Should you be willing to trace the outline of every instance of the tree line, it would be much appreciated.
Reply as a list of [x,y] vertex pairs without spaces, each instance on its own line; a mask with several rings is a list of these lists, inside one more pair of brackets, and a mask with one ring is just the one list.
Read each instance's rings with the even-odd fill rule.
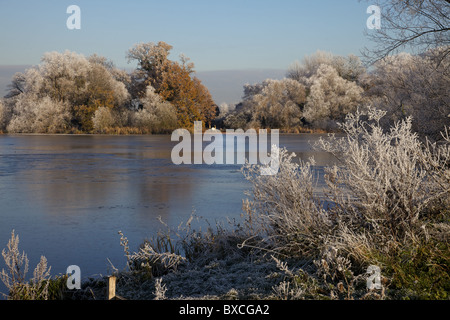
[[423,136],[439,139],[443,130],[450,124],[450,40],[448,33],[450,1],[446,0],[427,0],[409,1],[377,0],[376,4],[383,9],[381,18],[383,26],[379,31],[366,33],[377,48],[364,50],[365,64],[356,55],[340,56],[320,51],[292,64],[282,80],[268,79],[260,83],[244,85],[242,102],[235,105],[216,105],[207,89],[195,75],[193,63],[185,56],[180,56],[180,62],[168,59],[172,46],[164,42],[137,44],[127,52],[128,61],[137,61],[137,67],[131,74],[119,69],[106,58],[94,55],[87,58],[74,52],[53,52],[44,54],[41,64],[14,76],[7,95],[0,103],[0,132],[78,133],[168,133],[177,128],[192,128],[194,121],[202,121],[205,125],[223,128],[275,128],[290,132],[315,131],[335,131],[348,115],[360,108],[374,107],[387,112],[382,124],[387,129],[396,121],[411,117],[413,130]]
[[448,51],[449,47],[438,47],[416,55],[403,52],[383,58],[373,64],[370,68],[366,68],[360,59],[353,55],[345,57],[319,51],[290,66],[284,79],[280,80],[268,79],[260,83],[245,85],[243,99],[236,105],[221,104],[217,121],[225,127],[236,128],[279,128],[292,132],[300,132],[304,130],[314,130],[335,131],[340,123],[344,122],[348,114],[353,113],[359,108],[374,107],[388,112],[384,123],[386,128],[401,119],[412,116],[414,132],[431,137],[439,138],[446,125],[450,125],[450,94],[448,89],[450,85],[450,56],[442,54]]
[[0,103],[0,131],[12,133],[113,133],[117,132],[134,133],[165,133],[180,127],[188,127],[195,121],[202,121],[209,126],[214,118],[217,108],[208,90],[194,74],[194,66],[187,57],[181,56],[180,61],[173,61],[168,58],[172,47],[164,42],[156,43],[139,43],[129,50],[127,55],[128,61],[137,61],[137,68],[130,73],[115,67],[114,63],[106,58],[94,54],[88,57],[70,51],[45,53],[40,64],[20,73],[15,74],[9,86],[9,92]]
[[330,53],[319,52],[291,65],[284,80],[268,80],[255,85],[245,85],[243,101],[235,106],[224,105],[220,106],[219,122],[225,126],[234,127],[256,126],[267,127],[275,125],[294,132],[307,129],[332,131],[339,127],[338,123],[343,123],[347,115],[359,108],[372,106],[387,112],[387,116],[382,119],[382,125],[386,130],[397,121],[411,117],[413,130],[423,136],[427,136],[432,139],[442,139],[441,133],[450,123],[450,100],[449,96],[450,78],[449,72],[450,40],[449,34],[450,30],[450,0],[420,0],[412,1],[377,0],[366,1],[381,8],[381,30],[365,30],[367,37],[375,47],[363,49],[364,65],[357,56],[350,55],[346,57],[335,56]]
[[448,51],[448,47],[438,47],[416,55],[404,52],[381,59],[367,69],[356,55],[337,56],[330,53],[319,51],[290,66],[283,80],[268,79],[260,83],[244,85],[242,102],[235,105],[223,104],[217,107],[208,90],[194,74],[194,66],[187,57],[181,56],[180,61],[171,61],[168,57],[172,47],[164,42],[137,44],[127,52],[129,61],[137,61],[137,67],[131,74],[115,67],[113,63],[104,57],[94,55],[87,57],[70,51],[45,53],[40,64],[14,76],[4,99],[0,101],[0,131],[15,133],[168,133],[177,128],[192,128],[193,121],[202,121],[205,125],[236,129],[260,128],[279,129],[290,132],[301,132],[309,130],[335,131],[348,115],[360,108],[371,106],[387,112],[386,128],[395,121],[412,116],[414,131],[433,138],[439,138],[441,132],[450,121],[450,76],[449,72],[450,56],[442,54]]

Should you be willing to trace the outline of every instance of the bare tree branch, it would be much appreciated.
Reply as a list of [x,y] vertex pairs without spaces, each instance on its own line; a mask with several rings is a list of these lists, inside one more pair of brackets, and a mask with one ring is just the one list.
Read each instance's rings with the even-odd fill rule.
[[402,49],[410,49],[418,53],[422,53],[429,49],[439,47],[447,47],[442,52],[443,58],[449,54],[450,50],[450,0],[380,0],[376,3],[381,9],[381,29],[366,31],[366,35],[376,46],[371,49],[365,48],[362,53],[368,63],[372,64],[392,54],[398,53]]

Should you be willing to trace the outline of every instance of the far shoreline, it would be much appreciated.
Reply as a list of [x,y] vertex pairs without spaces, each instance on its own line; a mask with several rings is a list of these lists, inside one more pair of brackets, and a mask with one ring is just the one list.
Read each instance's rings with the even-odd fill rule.
[[[16,133],[0,132],[0,136],[171,136],[171,133]],[[292,130],[285,130],[279,129],[279,134],[288,135],[296,135],[323,134],[321,135],[337,133],[338,134],[339,132],[319,130],[320,129],[303,130],[296,132]],[[217,130],[213,132],[206,132],[211,129],[202,130],[202,134],[213,134],[220,133],[224,135],[231,134],[236,134],[235,132],[231,133],[225,131],[227,130],[235,130],[233,129]],[[266,130],[264,129],[255,129],[257,134],[259,134],[259,130]],[[270,129],[266,129],[269,134],[271,131]],[[187,130],[192,133],[192,130],[186,129]],[[245,135],[246,130],[244,130]]]

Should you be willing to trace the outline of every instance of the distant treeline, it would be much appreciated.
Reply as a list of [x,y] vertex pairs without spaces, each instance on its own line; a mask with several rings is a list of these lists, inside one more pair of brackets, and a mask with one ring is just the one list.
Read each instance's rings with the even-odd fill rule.
[[194,121],[202,121],[206,127],[241,129],[256,128],[280,129],[289,132],[320,131],[335,131],[345,118],[359,108],[374,107],[387,111],[386,129],[395,121],[412,116],[414,132],[434,138],[440,138],[440,133],[450,121],[449,70],[450,63],[449,46],[429,50],[419,55],[403,53],[386,57],[380,60],[367,69],[358,57],[351,55],[344,57],[320,51],[292,64],[282,80],[267,79],[261,83],[244,85],[242,101],[236,105],[216,105],[208,90],[194,74],[194,65],[186,56],[180,56],[180,62],[167,59],[173,46],[160,42],[137,44],[127,52],[129,61],[137,61],[137,68],[130,73],[117,68],[108,59],[95,55],[88,57],[72,52],[52,52],[44,54],[41,64],[13,76],[8,93],[0,104],[0,131],[15,133],[168,133],[177,128],[192,128]]
[[450,122],[450,69],[450,55],[444,54],[449,51],[449,46],[430,50],[420,55],[402,53],[387,57],[375,63],[370,69],[366,68],[358,57],[351,55],[344,57],[320,51],[292,64],[287,72],[285,79],[279,80],[269,79],[261,83],[245,85],[243,101],[235,106],[223,104],[219,107],[220,113],[216,121],[220,126],[234,128],[279,128],[293,132],[301,132],[306,129],[332,131],[338,129],[338,123],[343,123],[347,115],[359,109],[370,106],[386,111],[387,115],[383,123],[385,128],[389,128],[394,122],[412,116],[414,131],[433,138],[440,138],[440,133]]
[[137,67],[133,72],[129,73],[115,67],[113,63],[104,57],[93,55],[89,57],[67,51],[63,53],[53,52],[44,54],[41,64],[15,75],[9,87],[9,91],[0,105],[0,130],[12,133],[111,133],[116,132],[145,133],[154,133],[169,132],[179,127],[188,127],[194,121],[202,121],[209,126],[214,119],[217,108],[207,88],[193,75],[194,67],[187,57],[181,56],[179,62],[168,60],[172,46],[162,42],[156,43],[139,43],[128,51],[127,57],[129,61],[137,61]]

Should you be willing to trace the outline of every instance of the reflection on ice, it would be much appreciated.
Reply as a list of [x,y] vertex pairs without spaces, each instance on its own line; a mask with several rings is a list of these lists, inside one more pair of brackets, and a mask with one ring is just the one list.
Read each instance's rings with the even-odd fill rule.
[[[125,262],[116,232],[121,229],[127,236],[132,246],[136,246],[162,228],[158,218],[175,227],[182,221],[186,221],[193,210],[212,223],[227,218],[240,218],[244,190],[249,187],[239,170],[241,165],[174,165],[171,160],[171,151],[176,142],[170,142],[170,136],[106,136],[84,135],[77,136],[65,135],[53,136],[37,135],[0,136],[0,245],[5,245],[13,228],[21,237],[21,248],[28,253],[31,264],[38,260],[42,253],[46,256],[53,273],[63,273],[70,264],[77,264],[85,276],[107,271],[107,257],[117,267],[123,267]],[[329,154],[313,151],[309,142],[318,139],[319,135],[280,135],[280,147],[285,147],[304,159],[314,156],[320,178],[323,166],[335,161]]]

